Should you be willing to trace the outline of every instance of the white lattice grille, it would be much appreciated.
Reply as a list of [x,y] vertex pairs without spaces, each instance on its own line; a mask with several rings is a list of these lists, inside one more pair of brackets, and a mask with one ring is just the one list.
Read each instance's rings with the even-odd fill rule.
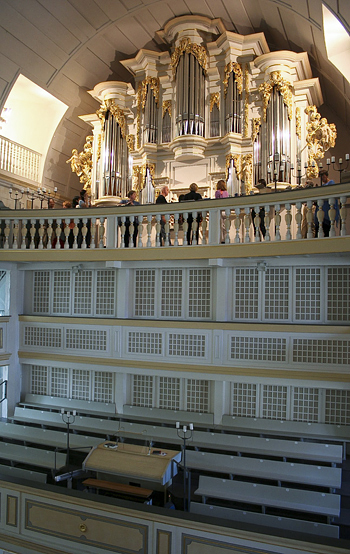
[[182,301],[183,273],[182,269],[169,269],[161,271],[161,313],[162,317],[178,318],[182,316]]
[[319,321],[321,317],[321,272],[319,268],[306,268],[301,267],[296,269],[295,280],[295,319],[298,321]]
[[162,334],[155,332],[129,332],[128,337],[128,353],[138,354],[142,354],[159,355],[162,353]]
[[276,419],[287,420],[287,387],[283,386],[271,385],[264,385],[262,395],[262,417],[269,419]]
[[66,329],[66,335],[65,339],[66,343],[66,348],[75,349],[102,351],[107,351],[107,332],[103,330],[85,329]]
[[327,321],[336,321],[349,323],[350,319],[350,267],[334,267],[328,268],[327,291]]
[[350,340],[314,339],[293,339],[293,362],[303,363],[326,364],[332,367],[332,365],[348,365],[350,362]]
[[115,270],[111,269],[112,270],[97,270],[96,275],[96,315],[105,316],[113,316],[115,313],[115,305],[116,275]]
[[254,319],[258,318],[258,304],[259,300],[258,295],[258,273],[255,268],[237,268],[234,272],[235,279],[234,296],[234,318],[239,319]]
[[24,330],[24,345],[27,346],[48,347],[53,348],[61,348],[62,344],[61,335],[61,329],[46,327],[42,327],[26,326]]
[[84,270],[74,274],[74,304],[73,313],[76,315],[92,315],[92,294],[93,290],[92,283],[92,278],[93,272],[90,270]]
[[94,385],[93,400],[98,402],[113,403],[113,374],[110,372],[95,371],[93,379],[94,379]]
[[51,372],[51,382],[50,395],[52,396],[65,398],[69,397],[69,372],[67,368],[52,367]]
[[71,272],[68,270],[57,271],[59,270],[53,272],[53,291],[52,312],[56,314],[70,314],[70,302],[71,298],[70,294],[71,288]]
[[265,275],[264,313],[265,320],[288,320],[289,316],[289,268],[267,268]]
[[143,270],[139,269],[135,271],[135,284],[134,307],[134,314],[138,317],[154,317],[155,313],[155,269]]
[[293,397],[293,415],[292,419],[296,421],[311,422],[319,422],[319,389],[315,388],[295,387]]
[[50,307],[50,271],[34,271],[33,296],[33,313],[49,313]]
[[338,390],[326,389],[325,410],[325,423],[340,425],[350,425],[350,390]]
[[88,370],[78,369],[72,369],[72,398],[79,400],[90,400],[90,374]]
[[45,366],[36,365],[32,365],[31,372],[31,393],[41,395],[47,395],[48,391],[48,368]]
[[167,409],[172,410],[180,410],[180,378],[164,377],[159,377],[159,408]]
[[204,319],[210,318],[211,314],[211,269],[190,269],[189,272],[189,317],[192,318]]
[[258,337],[253,337],[237,336],[235,337],[231,337],[230,354],[230,359],[241,360],[248,360],[277,362],[286,361],[286,338]]
[[257,413],[257,387],[255,384],[241,383],[232,383],[231,408],[231,414],[235,416],[246,417],[256,417]]
[[205,349],[205,335],[194,335],[180,334],[171,333],[169,336],[168,348],[169,356],[194,357],[205,357],[206,354]]
[[187,411],[192,412],[209,413],[209,381],[203,380],[188,379],[186,389],[186,397]]
[[132,382],[132,405],[136,406],[145,407],[153,407],[153,376],[141,375],[133,375]]

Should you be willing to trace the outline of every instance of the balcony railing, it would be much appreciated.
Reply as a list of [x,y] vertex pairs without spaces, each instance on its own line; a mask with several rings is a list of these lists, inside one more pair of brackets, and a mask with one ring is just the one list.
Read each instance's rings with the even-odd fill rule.
[[325,237],[322,224],[327,218],[329,223],[329,237],[350,235],[350,222],[349,209],[350,183],[310,189],[298,189],[268,194],[192,202],[126,207],[95,207],[85,210],[23,210],[1,212],[0,245],[2,249],[56,249],[99,248],[115,249],[125,248],[127,242],[129,248],[152,248],[161,246],[216,245],[223,243],[229,245],[248,243],[290,241]]
[[6,171],[27,179],[37,182],[39,182],[39,169],[41,157],[41,154],[23,146],[0,135],[0,170]]

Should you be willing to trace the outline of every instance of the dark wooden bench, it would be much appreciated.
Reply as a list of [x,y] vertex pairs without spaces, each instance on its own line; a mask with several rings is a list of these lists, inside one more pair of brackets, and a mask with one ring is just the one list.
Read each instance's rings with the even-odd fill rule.
[[138,499],[144,501],[148,501],[153,493],[153,490],[133,485],[125,484],[116,482],[108,481],[92,478],[85,479],[83,483],[88,489],[93,488],[99,490],[103,490],[115,493],[120,496],[126,497],[130,497]]

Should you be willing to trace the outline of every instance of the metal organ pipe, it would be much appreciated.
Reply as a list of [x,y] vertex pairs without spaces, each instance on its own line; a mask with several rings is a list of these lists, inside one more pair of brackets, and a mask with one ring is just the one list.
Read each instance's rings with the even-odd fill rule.
[[177,115],[176,119],[178,136],[189,134],[204,136],[204,108],[205,80],[204,73],[199,63],[193,54],[185,53],[180,58],[177,70],[176,77],[177,105]]

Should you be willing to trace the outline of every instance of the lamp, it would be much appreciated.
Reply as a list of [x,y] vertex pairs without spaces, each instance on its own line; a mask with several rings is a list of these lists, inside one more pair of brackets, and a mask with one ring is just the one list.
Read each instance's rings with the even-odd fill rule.
[[183,443],[182,447],[183,457],[182,461],[183,469],[183,507],[184,511],[189,511],[190,505],[190,489],[191,481],[190,476],[191,475],[187,476],[186,460],[186,442],[192,438],[194,428],[192,423],[185,425],[180,426],[180,422],[176,422],[176,428],[178,437],[182,439]]

